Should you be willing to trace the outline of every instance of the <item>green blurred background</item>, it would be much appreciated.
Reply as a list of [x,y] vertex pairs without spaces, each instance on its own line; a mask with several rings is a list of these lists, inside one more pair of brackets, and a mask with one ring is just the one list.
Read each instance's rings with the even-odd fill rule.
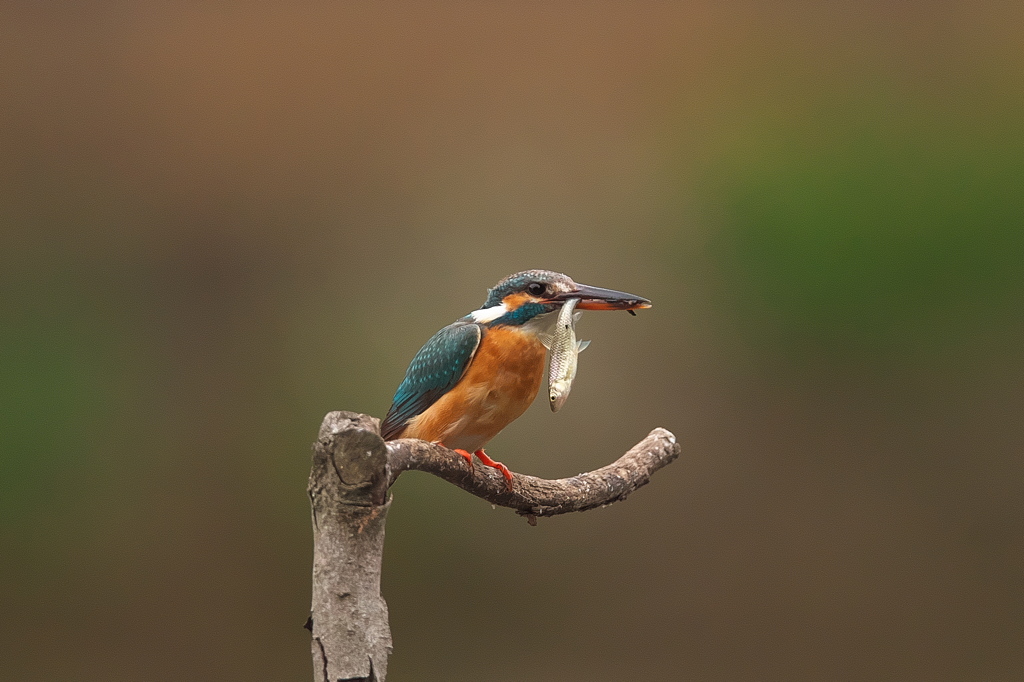
[[555,416],[538,403],[489,447],[516,471],[558,477],[602,466],[659,425],[677,433],[684,455],[626,503],[534,527],[425,474],[407,474],[395,485],[383,575],[396,643],[389,680],[1024,680],[1024,6],[996,0],[964,3],[326,3],[5,5],[0,14],[0,672],[2,680],[309,680],[310,526],[305,488],[311,445],[324,412],[342,408],[382,416],[411,356],[435,330],[480,305],[489,286],[508,273],[537,266],[652,298],[656,307],[637,316],[589,313],[579,335],[593,339],[567,407]]

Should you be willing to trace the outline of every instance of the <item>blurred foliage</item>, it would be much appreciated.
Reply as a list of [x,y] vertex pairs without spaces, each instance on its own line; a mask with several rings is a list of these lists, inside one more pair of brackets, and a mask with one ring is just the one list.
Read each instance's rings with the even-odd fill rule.
[[741,158],[725,157],[713,170],[706,200],[719,225],[709,248],[724,274],[726,306],[733,311],[747,337],[784,355],[822,354],[832,358],[924,361],[984,334],[1022,331],[1024,292],[1024,147],[1008,128],[1003,135],[982,126],[966,129],[949,121],[929,126],[930,112],[908,112],[887,117],[865,106],[811,117],[800,128],[750,141]]
[[82,443],[103,427],[102,422],[115,409],[114,388],[118,365],[107,328],[96,319],[97,313],[83,287],[70,285],[68,272],[55,277],[5,282],[4,324],[0,326],[0,383],[0,419],[3,439],[0,445],[0,478],[4,485],[0,503],[1,529],[17,527],[12,521],[37,507],[67,509],[69,489],[54,490],[55,483],[66,480],[67,475],[81,476],[88,457],[82,457]]
[[589,313],[580,332],[592,339],[569,404],[556,415],[538,403],[493,442],[492,453],[520,472],[559,477],[604,464],[659,424],[679,435],[685,455],[624,504],[531,526],[436,479],[411,473],[395,485],[383,579],[396,637],[391,680],[430,680],[784,679],[1007,680],[1023,677],[1024,395],[1024,177],[1019,3],[803,5],[646,2],[637,4],[297,4],[221,6],[107,3],[74,10],[22,2],[0,8],[0,652],[0,680],[280,680],[307,677],[310,534],[306,486],[310,442],[325,411],[342,408],[382,415],[411,355],[435,330],[476,307],[500,276],[533,266],[562,270],[580,281],[649,295],[656,305],[636,318]]

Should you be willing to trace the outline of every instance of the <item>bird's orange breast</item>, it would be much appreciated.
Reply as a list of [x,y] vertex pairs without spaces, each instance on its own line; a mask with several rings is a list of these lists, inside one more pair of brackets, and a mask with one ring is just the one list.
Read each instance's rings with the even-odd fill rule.
[[543,376],[546,349],[536,336],[511,327],[495,327],[487,330],[473,359],[460,381],[428,409],[411,421],[401,436],[442,442],[449,448],[460,448],[471,452],[481,448],[511,422],[523,414],[537,395]]

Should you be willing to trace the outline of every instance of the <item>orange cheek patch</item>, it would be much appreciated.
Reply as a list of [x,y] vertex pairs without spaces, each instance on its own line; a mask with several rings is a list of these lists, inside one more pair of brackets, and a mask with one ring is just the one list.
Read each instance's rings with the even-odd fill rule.
[[507,309],[511,311],[517,309],[527,302],[535,302],[540,300],[524,292],[518,292],[516,293],[510,294],[503,299],[503,302]]

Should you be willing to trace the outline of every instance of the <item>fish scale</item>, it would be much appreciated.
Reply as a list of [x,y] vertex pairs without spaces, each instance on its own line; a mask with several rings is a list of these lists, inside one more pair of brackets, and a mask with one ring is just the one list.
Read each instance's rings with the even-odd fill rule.
[[569,299],[561,308],[550,341],[549,378],[549,403],[552,411],[557,412],[565,403],[571,390],[571,386],[576,374],[578,355],[589,345],[590,341],[577,341],[574,326],[581,313],[574,312],[579,299]]

